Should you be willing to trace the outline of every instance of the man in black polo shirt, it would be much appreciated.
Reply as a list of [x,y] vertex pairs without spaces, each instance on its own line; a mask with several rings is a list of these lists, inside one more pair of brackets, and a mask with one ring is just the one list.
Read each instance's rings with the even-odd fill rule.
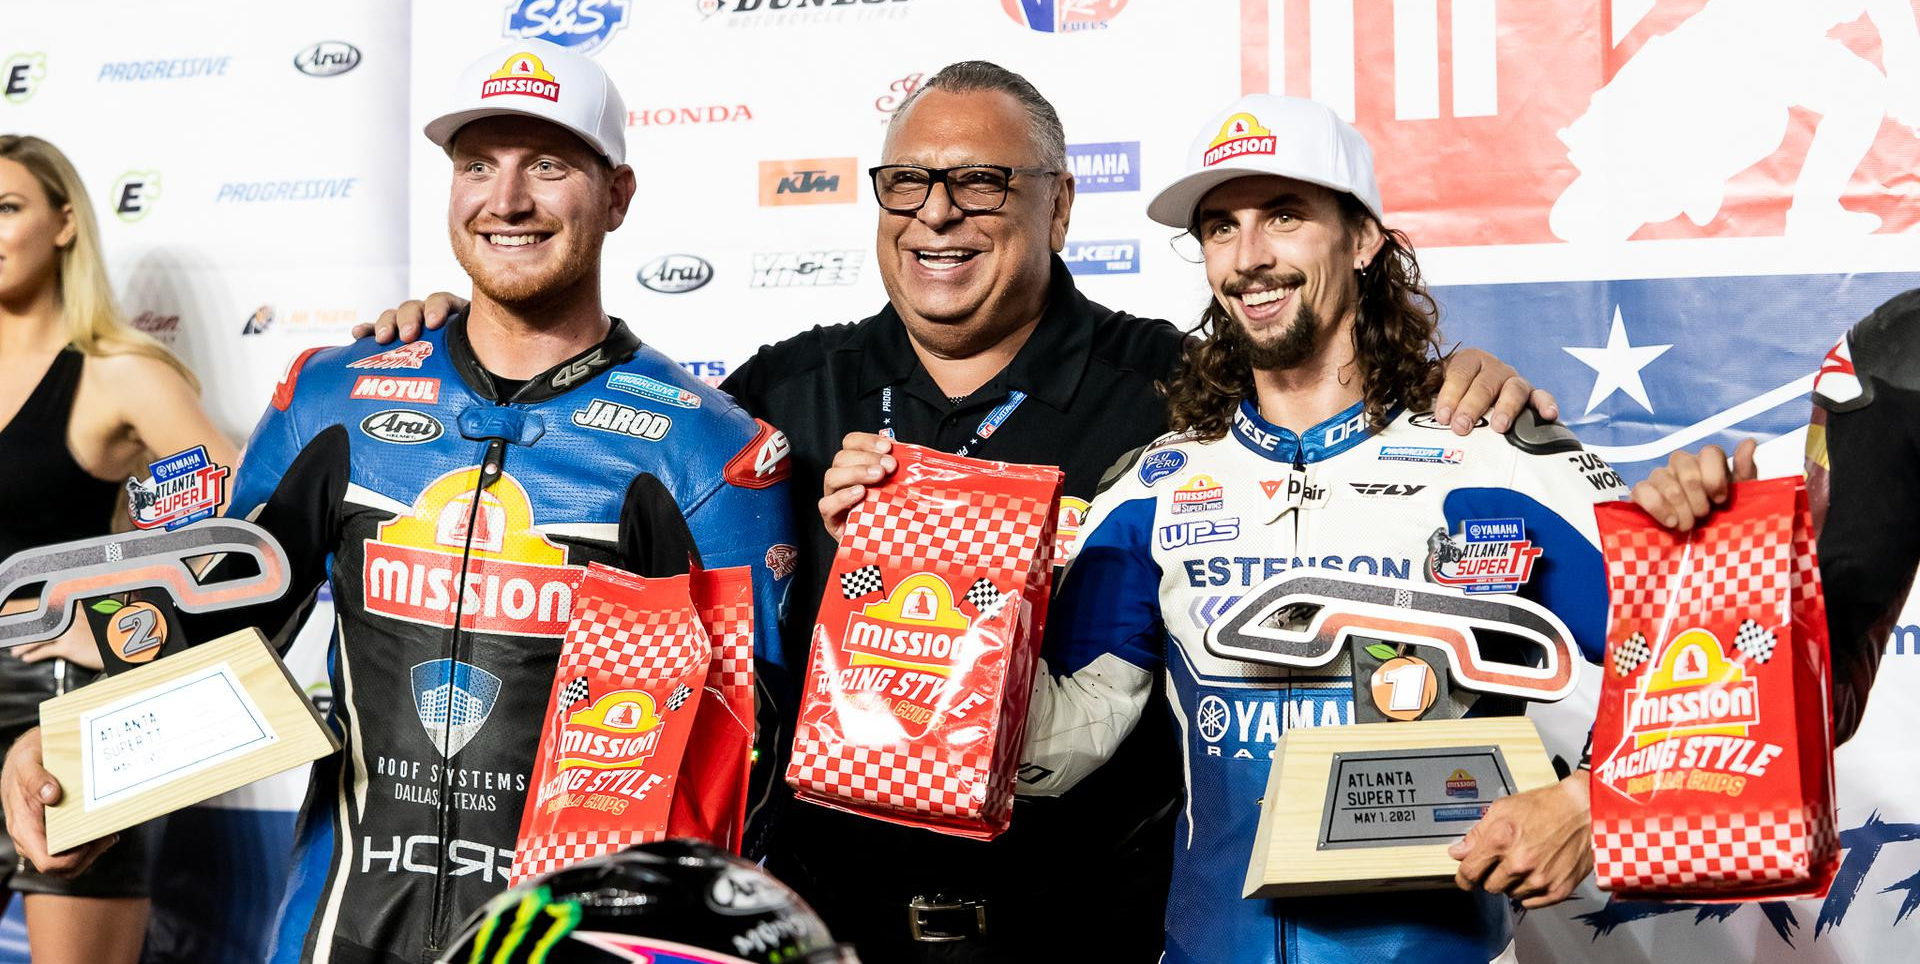
[[[894,115],[874,181],[880,212],[876,255],[890,300],[878,314],[857,323],[816,328],[760,351],[722,384],[745,408],[787,432],[796,479],[820,482],[829,494],[817,508],[836,522],[891,465],[881,436],[1003,461],[1053,464],[1065,470],[1063,549],[1104,472],[1123,455],[1167,431],[1167,414],[1156,384],[1170,378],[1184,336],[1169,323],[1115,312],[1085,299],[1060,260],[1074,194],[1060,121],[1050,104],[1024,79],[990,63],[970,62],[948,66],[925,83]],[[1181,775],[1170,720],[1151,713],[1100,771],[1060,799],[1018,799],[1011,829],[993,842],[974,841],[851,815],[775,794],[768,868],[796,888],[866,960],[880,962],[1152,961],[1158,959]],[[1530,387],[1482,352],[1459,355],[1436,406],[1465,432],[1497,398],[1496,428],[1528,402]],[[801,553],[783,624],[801,666],[838,536],[824,527],[803,526]],[[418,330],[423,306],[412,302],[378,324],[381,339]],[[763,721],[758,746],[770,757],[785,757],[792,721]],[[817,509],[803,480],[792,486],[798,512]],[[423,307],[431,320],[456,303],[437,295]]]

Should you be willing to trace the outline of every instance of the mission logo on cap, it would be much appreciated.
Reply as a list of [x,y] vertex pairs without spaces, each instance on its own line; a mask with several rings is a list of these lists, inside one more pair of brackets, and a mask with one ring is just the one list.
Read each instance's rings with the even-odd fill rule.
[[1270,130],[1260,125],[1258,120],[1252,113],[1236,113],[1226,121],[1204,155],[1203,166],[1209,167],[1232,157],[1249,154],[1275,155],[1277,148],[1277,140]]
[[491,74],[483,83],[480,96],[484,98],[505,95],[522,95],[538,97],[550,101],[558,102],[560,86],[537,55],[523,51],[510,56],[499,70]]

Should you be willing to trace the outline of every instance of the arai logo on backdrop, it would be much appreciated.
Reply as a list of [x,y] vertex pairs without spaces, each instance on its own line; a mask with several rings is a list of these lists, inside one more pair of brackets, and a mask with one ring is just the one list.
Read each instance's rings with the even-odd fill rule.
[[1040,32],[1061,33],[1105,29],[1113,18],[1126,6],[1127,0],[1002,0],[1003,9],[1016,22]]
[[644,287],[655,292],[671,294],[689,292],[704,286],[711,280],[713,273],[711,265],[703,258],[687,254],[669,254],[658,257],[644,265],[637,274],[637,280]]
[[300,51],[293,59],[293,65],[302,73],[315,77],[327,77],[340,75],[352,70],[361,63],[361,52],[353,45],[340,41],[322,41]]
[[503,37],[545,40],[582,54],[590,54],[606,44],[614,33],[625,25],[629,17],[631,0],[513,0],[507,4]]

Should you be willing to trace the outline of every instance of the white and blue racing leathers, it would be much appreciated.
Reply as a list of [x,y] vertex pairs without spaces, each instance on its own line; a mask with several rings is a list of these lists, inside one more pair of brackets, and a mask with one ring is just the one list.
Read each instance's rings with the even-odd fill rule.
[[[1427,415],[1399,411],[1380,432],[1370,431],[1360,404],[1299,435],[1264,421],[1251,403],[1243,403],[1228,436],[1206,443],[1169,435],[1117,468],[1093,507],[1051,618],[1029,726],[1022,793],[1061,793],[1102,763],[1143,714],[1154,674],[1160,673],[1181,734],[1187,796],[1177,831],[1165,961],[1216,964],[1231,962],[1486,962],[1511,939],[1506,898],[1452,890],[1287,900],[1242,899],[1241,894],[1275,741],[1290,728],[1354,723],[1351,663],[1345,652],[1316,670],[1292,669],[1217,657],[1202,642],[1207,626],[1256,585],[1300,566],[1411,581],[1424,590],[1460,592],[1506,588],[1460,576],[1465,523],[1484,519],[1513,538],[1495,550],[1533,561],[1517,591],[1558,615],[1587,659],[1597,661],[1604,648],[1606,581],[1591,504],[1625,494],[1617,474],[1559,426],[1532,423],[1506,436],[1483,428],[1461,438]],[[1516,700],[1480,698],[1465,715],[1515,712]]]

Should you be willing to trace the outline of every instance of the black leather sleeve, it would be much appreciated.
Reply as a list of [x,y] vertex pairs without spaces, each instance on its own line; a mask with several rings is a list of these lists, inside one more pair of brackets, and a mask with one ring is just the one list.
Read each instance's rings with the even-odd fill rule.
[[[180,620],[189,642],[205,642],[247,627],[257,627],[283,655],[314,602],[316,590],[327,579],[326,560],[340,541],[341,513],[349,478],[349,445],[347,429],[337,424],[318,433],[296,456],[253,521],[275,538],[286,552],[290,567],[289,591],[273,603],[200,614],[180,613]],[[230,556],[217,563],[202,579],[240,578],[258,571],[251,557]]]

